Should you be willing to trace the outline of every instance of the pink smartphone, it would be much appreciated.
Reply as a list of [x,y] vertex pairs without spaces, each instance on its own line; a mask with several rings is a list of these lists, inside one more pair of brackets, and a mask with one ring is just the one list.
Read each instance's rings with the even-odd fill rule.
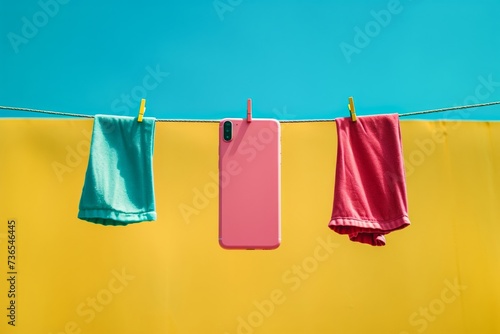
[[281,241],[280,178],[281,158],[280,145],[280,125],[277,120],[269,119],[253,119],[250,123],[245,119],[223,119],[219,126],[219,242],[222,247],[228,249],[274,249],[279,247]]

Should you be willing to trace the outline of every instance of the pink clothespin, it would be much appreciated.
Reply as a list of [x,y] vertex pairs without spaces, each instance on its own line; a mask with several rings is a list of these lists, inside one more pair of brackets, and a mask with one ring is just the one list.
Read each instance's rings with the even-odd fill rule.
[[251,99],[247,99],[247,121],[249,124],[252,120],[252,101]]

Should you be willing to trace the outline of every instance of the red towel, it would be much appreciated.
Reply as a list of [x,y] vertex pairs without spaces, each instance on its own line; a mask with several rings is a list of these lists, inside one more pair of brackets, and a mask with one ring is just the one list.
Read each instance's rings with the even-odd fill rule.
[[355,123],[349,118],[336,119],[338,146],[333,208],[332,217],[328,227],[340,234],[348,234],[350,240],[377,246],[385,245],[385,235],[392,231],[404,228],[410,224],[407,212],[407,200],[399,118],[397,114],[359,117]]

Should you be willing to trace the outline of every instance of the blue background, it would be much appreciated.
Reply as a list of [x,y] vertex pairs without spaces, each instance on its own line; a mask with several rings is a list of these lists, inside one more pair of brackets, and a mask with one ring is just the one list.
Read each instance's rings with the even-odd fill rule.
[[[171,119],[219,119],[225,117],[245,117],[246,98],[253,98],[253,116],[286,119],[331,119],[348,115],[347,104],[349,95],[354,97],[358,114],[400,113],[500,100],[500,0],[461,1],[443,0],[310,1],[274,0],[122,1],[32,0],[12,1],[0,0],[0,105],[52,110],[93,115],[98,113],[136,116],[141,96],[147,99],[146,116]],[[477,119],[500,120],[500,106],[422,116],[418,118]],[[0,110],[1,117],[46,117],[38,114]]]

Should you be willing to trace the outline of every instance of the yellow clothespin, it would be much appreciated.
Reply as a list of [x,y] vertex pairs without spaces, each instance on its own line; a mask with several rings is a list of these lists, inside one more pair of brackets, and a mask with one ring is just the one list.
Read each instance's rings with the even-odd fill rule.
[[349,97],[349,101],[348,108],[350,112],[351,118],[353,122],[356,122],[357,118],[354,104],[353,97]]
[[138,122],[142,122],[146,107],[145,108],[146,101],[145,99],[141,99],[141,101],[139,111],[138,118]]

